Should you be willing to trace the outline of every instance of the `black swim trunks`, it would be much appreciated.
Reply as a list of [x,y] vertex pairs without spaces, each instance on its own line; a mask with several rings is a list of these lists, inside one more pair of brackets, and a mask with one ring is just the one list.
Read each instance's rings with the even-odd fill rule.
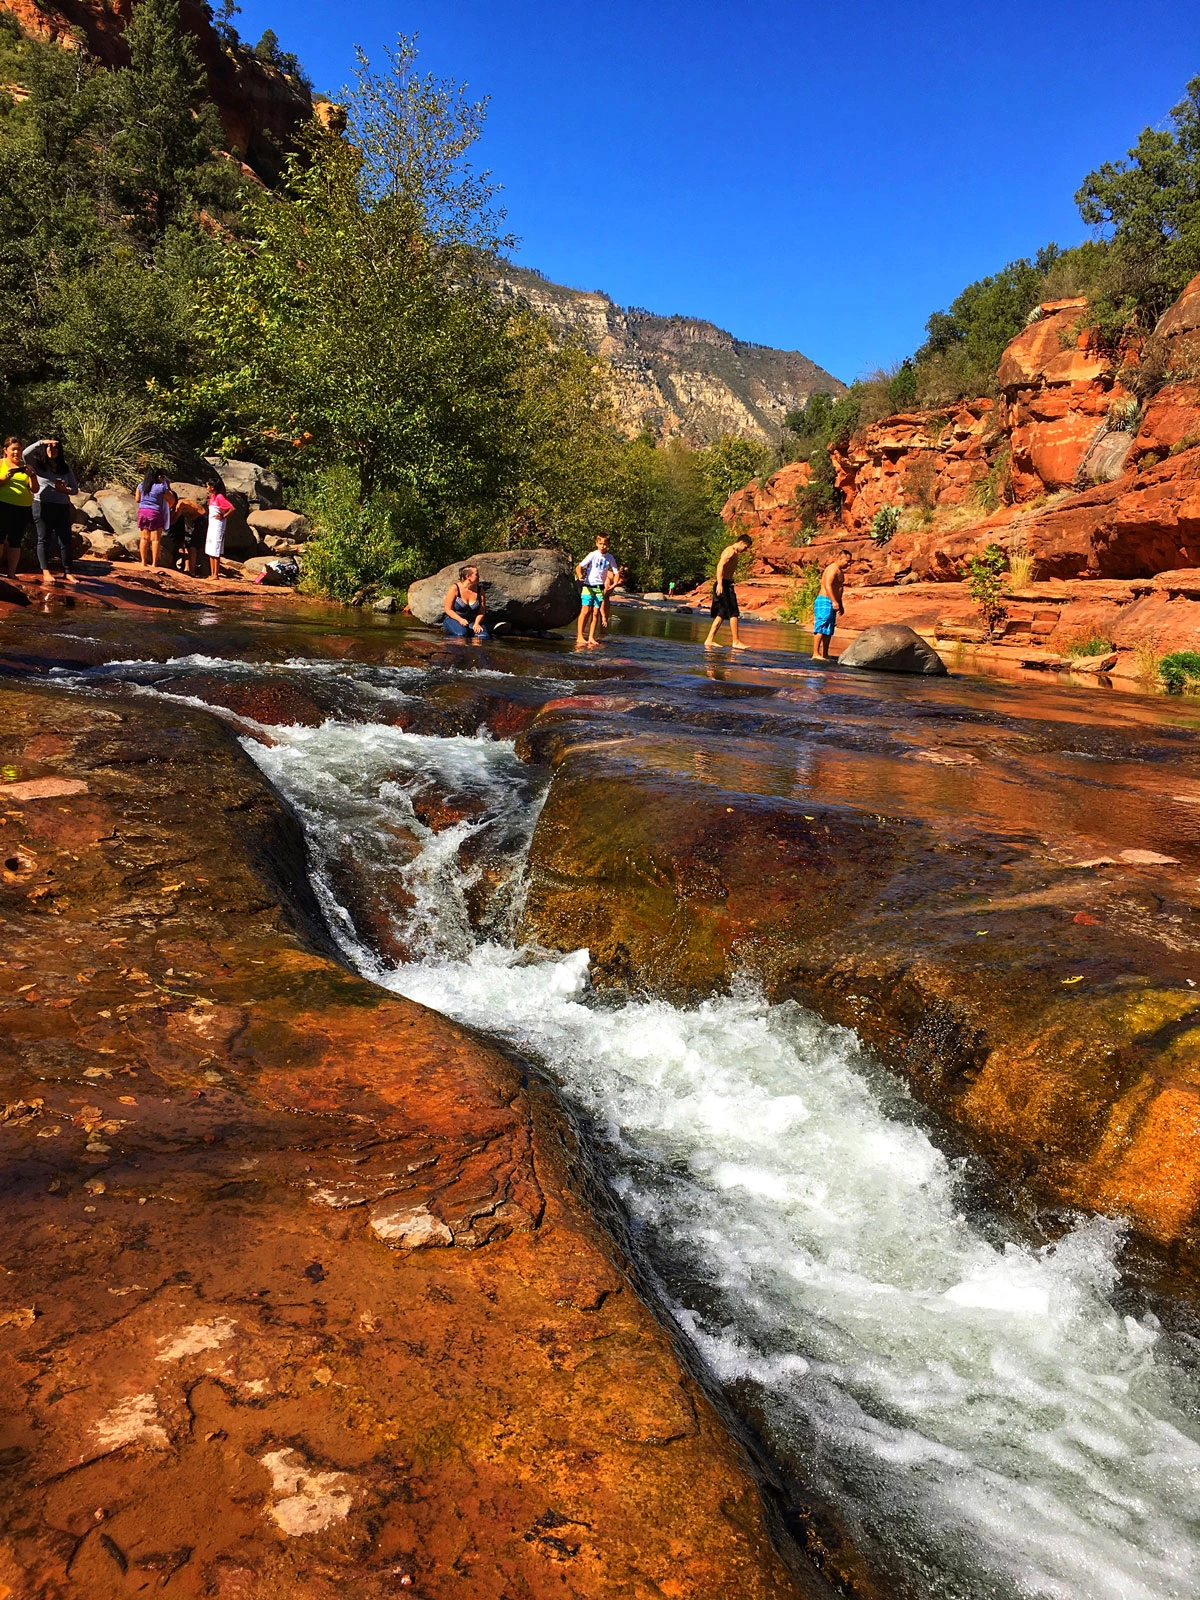
[[740,615],[736,591],[732,583],[728,583],[721,587],[714,586],[713,596],[710,608],[710,616],[727,621]]

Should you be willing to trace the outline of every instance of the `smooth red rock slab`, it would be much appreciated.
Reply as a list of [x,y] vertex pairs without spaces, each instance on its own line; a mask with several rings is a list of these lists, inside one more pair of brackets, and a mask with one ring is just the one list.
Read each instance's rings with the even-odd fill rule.
[[[1127,1217],[1144,1237],[1200,1261],[1200,1120],[1186,1108],[1200,1101],[1200,999],[1188,983],[1200,957],[1200,933],[1188,871],[1163,850],[1142,847],[1110,816],[1111,853],[1082,860],[1089,837],[1047,837],[1056,808],[1027,767],[1054,725],[1031,721],[1027,733],[990,718],[979,742],[954,722],[906,727],[885,718],[869,769],[870,716],[841,723],[837,742],[820,733],[819,700],[804,768],[817,776],[803,801],[738,791],[754,783],[748,759],[743,779],[701,785],[663,751],[664,733],[642,735],[635,715],[598,724],[604,738],[589,742],[587,711],[548,712],[534,735],[557,766],[533,842],[527,913],[529,932],[552,949],[589,948],[597,980],[688,999],[752,972],[776,998],[797,997],[826,1017],[855,1027],[1016,1184],[1035,1196]],[[983,797],[1012,811],[1001,821],[971,820]],[[1157,1182],[1149,1153],[1153,1138],[1162,1156]],[[1178,745],[1177,763],[1191,771],[1190,750]]]
[[763,1504],[743,1459],[624,1274],[622,1261],[576,1196],[584,1163],[549,1097],[511,1062],[442,1018],[366,984],[321,953],[299,831],[225,728],[206,714],[148,703],[101,702],[8,685],[0,757],[37,777],[87,784],[57,804],[0,804],[6,870],[0,888],[0,1170],[5,1222],[0,1297],[0,1594],[40,1600],[109,1600],[139,1592],[246,1600],[372,1600],[377,1597],[733,1596],[773,1600],[821,1589],[790,1577],[767,1539]]
[[88,789],[87,783],[80,779],[52,776],[5,784],[0,790],[0,801],[17,801],[21,802],[86,793]]

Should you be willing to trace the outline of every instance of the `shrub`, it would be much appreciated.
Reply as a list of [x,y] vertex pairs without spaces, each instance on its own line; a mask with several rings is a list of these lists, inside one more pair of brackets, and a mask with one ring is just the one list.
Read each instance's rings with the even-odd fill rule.
[[350,466],[338,466],[326,470],[310,482],[301,496],[301,508],[313,523],[314,535],[305,548],[304,589],[348,602],[359,589],[380,585],[388,593],[401,593],[412,582],[452,559],[453,550],[434,551],[418,519],[416,535],[411,528],[413,508],[404,506],[396,492],[376,491],[363,497],[358,473]]
[[1111,405],[1107,414],[1107,425],[1110,431],[1136,433],[1141,420],[1141,409],[1137,400],[1131,397],[1124,400],[1116,401]]
[[901,515],[901,508],[897,506],[883,506],[874,514],[870,529],[871,538],[878,544],[885,544],[893,537],[897,530]]
[[1200,691],[1200,652],[1185,650],[1165,654],[1158,662],[1158,676],[1167,694],[1180,694]]
[[800,582],[793,590],[779,612],[779,620],[801,624],[811,620],[814,600],[820,587],[821,577],[821,567],[814,563],[810,563],[803,568]]
[[988,513],[998,509],[1001,504],[1012,503],[1011,451],[1006,447],[999,452],[987,474],[972,487],[971,498],[980,509]]
[[989,633],[996,633],[1007,617],[1007,609],[1002,600],[1002,579],[1007,559],[1003,550],[994,543],[987,546],[982,554],[968,559],[960,570],[965,578],[968,593],[977,606]]
[[1015,549],[1009,553],[1008,559],[1009,579],[1009,587],[1013,589],[1021,589],[1026,587],[1033,581],[1036,564],[1034,558],[1023,549]]
[[150,437],[147,419],[139,406],[118,396],[99,394],[74,400],[59,408],[58,417],[66,454],[80,478],[99,482],[113,480],[130,484],[141,475]]
[[1071,660],[1110,654],[1113,650],[1112,642],[1107,638],[1096,635],[1088,635],[1069,641],[1064,648],[1064,652]]
[[1187,434],[1170,447],[1169,455],[1173,457],[1195,447],[1200,444],[1200,434]]

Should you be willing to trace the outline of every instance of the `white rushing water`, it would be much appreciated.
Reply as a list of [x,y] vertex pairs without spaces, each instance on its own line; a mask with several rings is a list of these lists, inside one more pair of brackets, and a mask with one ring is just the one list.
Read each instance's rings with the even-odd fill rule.
[[[511,894],[486,941],[472,934],[469,901],[484,861],[516,878],[541,803],[533,777],[504,742],[414,737],[386,727],[328,723],[320,729],[274,729],[275,746],[246,748],[302,815],[313,845],[318,886],[349,956],[374,980],[510,1042],[544,1066],[589,1125],[681,1327],[713,1375],[838,1511],[862,1549],[916,1596],[953,1600],[1019,1596],[1079,1600],[1192,1600],[1200,1591],[1200,1407],[1179,1340],[1168,1350],[1154,1317],[1119,1315],[1112,1302],[1120,1228],[1098,1221],[1082,1223],[1052,1248],[1035,1250],[970,1219],[959,1177],[849,1031],[827,1026],[795,1005],[769,1006],[750,992],[688,1008],[590,995],[585,950],[558,959],[511,946],[520,897]],[[393,871],[410,896],[419,959],[391,970],[364,946],[337,902],[328,867],[351,839],[369,872]],[[486,811],[436,835],[416,822],[410,791],[433,780],[443,792],[486,800]],[[419,852],[388,866],[389,826],[417,835]]]

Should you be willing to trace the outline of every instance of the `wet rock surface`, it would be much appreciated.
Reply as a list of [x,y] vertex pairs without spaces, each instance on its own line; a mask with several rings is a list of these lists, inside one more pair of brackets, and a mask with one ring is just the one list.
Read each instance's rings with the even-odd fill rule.
[[324,954],[298,828],[217,721],[183,707],[10,686],[5,688],[2,900],[4,1280],[0,1289],[0,1490],[4,1505],[0,1582],[11,1595],[100,1599],[164,1587],[183,1596],[731,1594],[780,1597],[798,1592],[766,1540],[761,1503],[741,1459],[577,1198],[576,1154],[549,1099],[507,1059],[441,1018],[353,977]]

